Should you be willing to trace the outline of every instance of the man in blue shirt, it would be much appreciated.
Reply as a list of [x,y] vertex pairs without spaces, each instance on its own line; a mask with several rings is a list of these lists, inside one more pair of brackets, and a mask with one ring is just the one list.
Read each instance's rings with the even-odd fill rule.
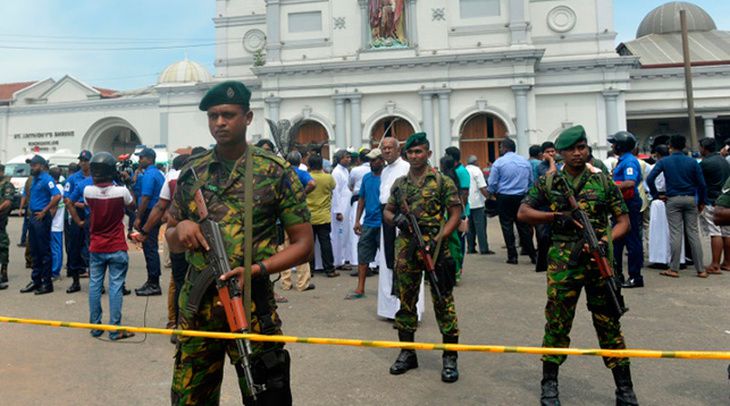
[[[354,231],[359,237],[358,244],[358,287],[346,295],[345,300],[359,299],[364,297],[365,280],[367,275],[369,264],[374,261],[378,249],[380,245],[380,238],[382,222],[382,211],[380,200],[381,175],[385,162],[380,148],[373,148],[366,156],[370,161],[371,172],[366,174],[363,178],[359,192],[357,211],[355,218]],[[362,219],[362,224],[358,219]]]
[[487,190],[492,195],[496,195],[497,201],[497,209],[503,236],[508,250],[507,264],[518,264],[518,258],[514,231],[514,227],[516,222],[522,248],[529,256],[534,265],[536,261],[536,255],[532,237],[531,226],[516,220],[518,210],[522,200],[533,182],[533,172],[532,165],[523,157],[515,154],[516,144],[512,139],[506,139],[501,142],[500,149],[501,157],[494,162],[489,176]]
[[19,292],[26,293],[35,291],[36,295],[44,294],[53,292],[52,275],[52,262],[50,245],[52,218],[50,210],[57,205],[61,198],[61,194],[52,178],[46,171],[48,161],[36,154],[30,161],[31,173],[34,177],[30,190],[30,196],[29,207],[30,213],[29,238],[31,253],[33,257],[32,281]]
[[[670,137],[670,147],[671,155],[659,161],[646,179],[653,197],[665,200],[666,204],[667,219],[670,231],[671,258],[670,269],[660,273],[661,275],[675,278],[679,276],[680,257],[682,252],[683,236],[687,238],[698,277],[704,278],[708,276],[704,269],[702,248],[698,230],[698,215],[704,210],[706,199],[706,183],[699,164],[693,159],[685,155],[683,151],[686,145],[686,138],[680,135]],[[666,192],[665,196],[660,196],[655,185],[656,177],[663,172],[665,178]]]
[[[137,192],[137,212],[134,223],[134,229],[139,230],[146,223],[152,208],[157,204],[164,181],[164,176],[155,165],[156,153],[152,148],[145,148],[138,153],[140,167],[144,172],[137,177],[135,188]],[[148,279],[143,286],[135,290],[136,296],[144,296],[161,295],[159,280],[161,272],[160,267],[160,259],[158,249],[158,240],[160,224],[158,223],[148,230],[149,237],[143,243],[143,249],[148,275]]]
[[643,217],[641,212],[642,202],[638,189],[642,182],[642,170],[639,162],[632,152],[636,146],[636,137],[631,133],[624,131],[620,131],[607,139],[612,145],[613,152],[619,157],[618,162],[613,171],[613,180],[618,186],[624,197],[625,202],[628,208],[631,227],[630,231],[624,239],[614,242],[614,270],[623,279],[623,254],[625,246],[628,252],[628,270],[629,278],[622,285],[626,288],[639,288],[644,286],[641,270],[643,266],[643,246],[642,239]]
[[[67,252],[67,273],[73,280],[72,284],[66,291],[68,294],[80,291],[79,279],[80,275],[86,272],[88,267],[88,247],[89,239],[88,228],[78,226],[71,216],[71,212],[67,210],[68,218],[65,225],[66,232]],[[92,156],[91,151],[83,150],[79,155],[78,160],[79,170],[69,177],[66,181],[64,189],[64,203],[66,207],[72,206],[81,199],[72,200],[70,197],[76,194],[76,186],[81,182],[85,180],[91,182],[89,162]],[[86,219],[86,214],[84,210],[77,214],[82,222]],[[78,196],[83,197],[83,188]]]

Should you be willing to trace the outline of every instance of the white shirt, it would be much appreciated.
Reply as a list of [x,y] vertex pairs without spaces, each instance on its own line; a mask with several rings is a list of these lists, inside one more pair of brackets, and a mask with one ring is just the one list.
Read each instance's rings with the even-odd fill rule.
[[338,165],[331,171],[336,184],[332,197],[332,213],[337,214],[345,214],[350,205],[351,193],[348,186],[349,180],[349,172],[343,165]]
[[397,179],[408,174],[410,168],[410,164],[399,157],[398,159],[391,164],[388,164],[382,171],[381,177],[380,198],[381,204],[387,204],[389,198],[391,193],[391,189],[396,179]]
[[350,189],[352,190],[354,195],[358,195],[361,187],[362,180],[366,174],[371,172],[370,165],[369,161],[354,168],[350,171],[349,184]]
[[474,165],[468,165],[465,167],[469,173],[470,177],[469,195],[468,200],[470,208],[481,208],[485,206],[485,199],[481,192],[481,189],[487,186],[486,180],[482,171],[480,168]]
[[164,200],[171,201],[172,199],[170,182],[176,182],[180,174],[180,170],[170,169],[165,176],[165,180],[161,189],[159,198]]
[[[61,199],[58,204],[56,212],[52,220],[52,224],[51,229],[52,232],[63,232],[64,226],[64,217],[65,207],[63,201],[62,197]],[[64,191],[64,187],[59,183],[57,183],[56,186],[60,193],[63,198]]]

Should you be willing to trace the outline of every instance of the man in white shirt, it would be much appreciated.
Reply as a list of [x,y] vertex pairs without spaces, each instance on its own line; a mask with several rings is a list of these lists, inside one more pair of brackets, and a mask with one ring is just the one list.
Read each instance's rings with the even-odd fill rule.
[[363,178],[366,174],[371,172],[369,160],[366,155],[370,152],[370,149],[364,147],[360,149],[358,160],[358,165],[354,166],[350,172],[348,185],[352,193],[350,212],[350,218],[349,253],[350,264],[355,267],[351,274],[353,277],[358,275],[357,267],[358,263],[357,247],[359,240],[359,236],[354,231],[354,225],[362,220],[356,217],[359,194]]
[[[379,265],[378,300],[378,316],[393,320],[400,307],[400,302],[398,298],[398,294],[394,294],[393,287],[396,228],[384,222],[382,228],[381,248],[377,256]],[[396,179],[407,175],[411,165],[400,157],[400,146],[398,140],[393,137],[387,137],[382,140],[380,148],[387,165],[383,170],[381,176],[380,197],[381,207],[385,207],[391,194],[391,189]],[[417,312],[420,318],[424,310],[424,289],[420,289],[419,299],[417,305]]]
[[476,243],[478,240],[479,248],[479,253],[483,255],[492,255],[495,253],[489,250],[486,228],[485,201],[488,194],[486,180],[482,171],[478,165],[478,160],[476,156],[472,155],[468,157],[466,169],[470,177],[470,182],[468,202],[471,209],[469,216],[469,230],[467,236],[467,252],[471,254],[476,254]]
[[52,277],[55,279],[59,278],[63,263],[63,243],[64,217],[65,207],[63,202],[64,186],[62,186],[60,182],[61,174],[60,168],[54,167],[49,170],[49,173],[53,178],[62,197],[53,216],[51,228],[51,241],[52,263]]
[[335,166],[332,171],[332,175],[335,181],[336,186],[332,196],[332,221],[331,238],[333,249],[334,262],[335,268],[342,268],[349,259],[348,242],[351,227],[349,219],[352,193],[349,188],[349,172],[348,168],[351,161],[351,156],[348,151],[341,149],[336,152],[334,159]]

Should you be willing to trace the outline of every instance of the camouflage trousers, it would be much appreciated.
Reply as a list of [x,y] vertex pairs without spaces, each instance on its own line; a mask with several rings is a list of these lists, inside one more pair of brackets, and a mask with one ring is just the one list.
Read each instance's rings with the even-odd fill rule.
[[[396,253],[394,274],[396,286],[400,301],[400,308],[395,317],[395,326],[399,331],[410,332],[415,332],[418,326],[417,303],[420,292],[421,281],[424,275],[425,266],[420,258],[409,250],[410,239],[402,233],[396,239],[395,243]],[[443,301],[439,302],[434,290],[430,288],[434,311],[441,334],[454,337],[459,335],[458,324],[454,301],[453,292],[443,292]],[[451,257],[448,248],[442,244],[440,253],[442,257]],[[431,240],[430,236],[427,232],[423,237],[428,244]]]
[[[588,308],[591,312],[594,327],[598,336],[599,344],[602,349],[625,349],[626,347],[619,320],[611,315],[607,309],[610,305],[604,281],[600,277],[599,271],[595,263],[591,262],[586,255],[582,255],[576,266],[569,266],[572,248],[570,244],[555,242],[548,252],[547,289],[547,304],[545,310],[546,323],[543,343],[543,347],[568,348],[570,344],[570,334],[577,304],[582,288],[586,291]],[[629,360],[625,358],[604,357],[604,364],[611,369],[620,365],[629,365]],[[547,355],[542,357],[542,361],[562,364],[567,356]]]
[[[239,365],[241,358],[234,340],[221,340],[193,337],[179,337],[175,358],[171,396],[173,405],[219,405],[225,358],[227,354],[236,369],[239,387],[244,400],[251,395],[245,380],[242,369]],[[219,297],[212,287],[202,300],[197,314],[192,315],[186,308],[191,287],[190,281],[186,281],[181,290],[179,301],[180,311],[179,329],[224,332],[230,332],[223,307],[219,303]],[[254,356],[265,349],[282,348],[282,345],[251,342],[252,352]],[[252,332],[261,332],[257,319],[252,316],[251,327]],[[276,334],[282,334],[278,328]]]
[[7,225],[7,219],[2,219],[4,220],[0,220],[0,265],[7,265],[9,262],[9,250],[10,242],[8,234],[6,229]]

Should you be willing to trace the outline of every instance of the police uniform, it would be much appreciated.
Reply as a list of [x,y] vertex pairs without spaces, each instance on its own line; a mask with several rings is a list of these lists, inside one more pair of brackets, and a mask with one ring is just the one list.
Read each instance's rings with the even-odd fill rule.
[[53,179],[47,172],[43,171],[34,177],[30,190],[29,210],[30,214],[29,240],[31,248],[31,254],[33,258],[32,283],[36,288],[42,288],[52,291],[52,270],[50,241],[52,217],[49,211],[40,220],[36,218],[36,214],[42,211],[51,201],[53,197],[61,194]]
[[[411,213],[416,218],[424,240],[434,250],[437,244],[434,239],[445,223],[448,210],[453,207],[461,207],[461,202],[457,188],[452,180],[429,166],[420,180],[412,180],[409,175],[398,178],[393,185],[386,209],[397,215]],[[395,326],[399,333],[399,340],[405,342],[413,342],[418,323],[416,306],[420,291],[421,282],[426,268],[422,258],[415,254],[415,237],[410,230],[403,230],[395,239],[395,279],[400,301],[400,308],[395,316]],[[456,264],[449,250],[447,236],[440,245],[437,260],[440,266],[444,267],[444,273],[439,276],[443,279],[449,278],[452,282],[445,288],[440,286],[443,299],[439,300],[432,285],[431,292],[435,315],[444,343],[454,344],[458,342],[459,332],[452,288],[456,277]],[[403,350],[390,370],[390,374],[401,374],[418,366],[415,351]],[[455,382],[458,378],[456,360],[457,352],[445,351],[443,355],[444,365],[441,378],[446,382]],[[404,150],[420,145],[428,145],[425,133],[418,133],[409,137]]]
[[[548,252],[546,322],[542,347],[555,348],[568,348],[570,344],[570,332],[581,290],[585,288],[588,308],[592,316],[600,347],[604,349],[626,349],[619,319],[612,310],[605,280],[601,278],[598,266],[583,249],[583,233],[571,222],[552,222],[551,246]],[[580,175],[573,177],[565,169],[540,177],[524,198],[523,203],[536,210],[547,207],[552,212],[569,212],[573,211],[565,195],[574,195],[580,209],[586,212],[598,239],[607,239],[611,231],[609,216],[616,218],[628,212],[621,193],[617,186],[600,170],[592,171],[587,168]],[[559,404],[557,390],[558,367],[567,359],[565,355],[546,355],[542,357],[543,363],[543,405]],[[629,358],[604,357],[604,364],[612,370],[618,387],[630,392],[634,399],[629,370]],[[556,142],[556,150],[565,150],[586,139],[583,127],[577,126],[563,132]],[[620,405],[634,403],[616,401]],[[549,386],[554,381],[554,387]]]
[[642,178],[642,172],[640,164],[638,160],[630,151],[621,155],[618,160],[618,163],[613,172],[613,181],[618,182],[633,181],[635,184],[632,197],[626,201],[631,227],[629,234],[622,240],[614,242],[614,263],[615,271],[617,275],[623,275],[623,260],[624,246],[628,251],[628,271],[629,279],[639,286],[643,286],[643,278],[641,272],[643,265],[643,245],[642,241],[643,217],[641,212],[642,202],[638,188],[641,186]]
[[[169,214],[178,222],[185,220],[200,221],[194,198],[195,191],[200,190],[206,202],[210,219],[219,223],[231,268],[244,266],[244,201],[249,197],[244,195],[245,154],[230,169],[213,149],[205,154],[193,156],[181,172]],[[311,221],[302,185],[285,160],[258,147],[251,146],[253,173],[253,261],[258,262],[275,254],[277,247],[277,219],[286,228]],[[235,365],[244,401],[249,401],[250,392],[239,366],[240,356],[233,341],[188,337],[180,337],[177,349],[172,387],[172,403],[178,405],[218,404],[225,357],[227,353]],[[205,252],[200,250],[186,252],[189,268],[179,299],[181,329],[230,332],[223,307],[219,303],[218,293],[213,282],[199,297],[201,272],[207,267]],[[250,329],[253,334],[281,335],[281,320],[276,310],[272,282],[265,276],[252,279],[252,300]],[[278,390],[278,404],[291,404],[291,393],[289,387],[289,356],[281,344],[252,342],[254,372],[256,376],[256,366],[273,360],[275,370],[269,370],[279,381],[267,383],[269,389],[259,396],[267,397],[269,391]],[[248,104],[248,98],[240,96],[248,91],[238,82],[223,82],[209,91],[200,106],[201,110],[208,110],[204,102],[212,93],[225,102],[230,94],[231,104]]]

